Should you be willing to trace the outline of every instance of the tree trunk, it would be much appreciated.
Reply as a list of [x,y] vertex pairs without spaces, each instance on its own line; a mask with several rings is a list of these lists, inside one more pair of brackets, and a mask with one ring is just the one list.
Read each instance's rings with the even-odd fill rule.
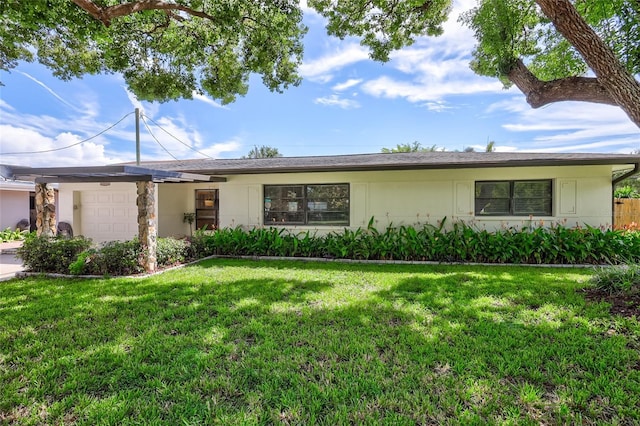
[[55,193],[54,189],[45,183],[37,183],[35,186],[36,192],[35,196],[36,218],[36,232],[38,236],[54,237],[57,233],[56,224]]
[[142,252],[141,265],[146,272],[151,273],[155,271],[157,267],[156,248],[157,250],[157,234],[155,208],[155,183],[148,181],[141,181],[136,182],[137,188],[138,226],[138,234]]
[[543,12],[552,22],[555,27],[576,49],[596,76],[599,82],[609,93],[618,106],[622,108],[636,125],[640,128],[640,84],[625,68],[612,51],[586,22],[572,4],[570,0],[535,0]]

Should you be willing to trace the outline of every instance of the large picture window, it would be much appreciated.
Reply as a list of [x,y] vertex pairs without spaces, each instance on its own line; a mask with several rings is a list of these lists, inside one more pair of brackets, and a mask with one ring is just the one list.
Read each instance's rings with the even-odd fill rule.
[[481,181],[475,183],[475,215],[480,216],[526,216],[530,215],[543,216],[552,216],[552,180],[522,180],[520,181]]
[[330,225],[338,226],[349,225],[349,184],[327,184],[307,185],[300,184],[296,185],[264,185],[264,225]]

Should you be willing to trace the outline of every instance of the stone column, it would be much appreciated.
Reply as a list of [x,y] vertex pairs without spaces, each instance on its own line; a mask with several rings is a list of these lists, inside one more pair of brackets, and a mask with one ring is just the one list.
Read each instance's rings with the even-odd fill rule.
[[148,181],[136,181],[137,189],[138,225],[138,235],[142,250],[141,265],[147,273],[151,273],[155,271],[157,266],[156,250],[157,246],[157,234],[155,208],[155,183]]
[[35,188],[36,192],[35,196],[36,218],[36,232],[38,236],[42,236],[51,237],[55,236],[57,232],[56,227],[56,218],[55,193],[54,189],[45,183],[36,183]]

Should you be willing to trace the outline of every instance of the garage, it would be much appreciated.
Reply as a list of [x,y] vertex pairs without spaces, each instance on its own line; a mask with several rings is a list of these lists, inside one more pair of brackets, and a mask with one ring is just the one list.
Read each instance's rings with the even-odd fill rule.
[[79,210],[79,230],[85,237],[90,238],[96,243],[115,240],[132,240],[138,233],[136,196],[135,191],[79,191],[79,201],[77,205]]

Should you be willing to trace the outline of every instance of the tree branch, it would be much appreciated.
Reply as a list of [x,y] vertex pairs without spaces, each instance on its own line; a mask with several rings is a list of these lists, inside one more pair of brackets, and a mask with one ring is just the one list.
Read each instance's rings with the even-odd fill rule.
[[582,77],[570,77],[549,81],[543,81],[538,79],[526,66],[519,58],[507,75],[510,81],[518,87],[526,97],[527,102],[533,108],[538,108],[551,103],[562,101],[579,101],[597,103],[618,106],[617,102],[613,99],[609,92],[604,88],[596,78]]
[[71,0],[77,5],[86,11],[96,19],[100,21],[106,26],[110,26],[111,20],[115,18],[130,15],[141,11],[150,10],[182,11],[190,15],[213,21],[216,19],[207,13],[195,10],[186,6],[162,0],[142,0],[125,3],[107,7],[102,7],[97,5],[91,0]]
[[632,74],[628,72],[613,52],[587,23],[578,12],[570,0],[535,0],[543,13],[550,19],[556,30],[564,36],[577,50],[594,73],[599,82],[610,94],[615,101],[615,104],[622,108],[636,125],[640,127],[640,84]]

